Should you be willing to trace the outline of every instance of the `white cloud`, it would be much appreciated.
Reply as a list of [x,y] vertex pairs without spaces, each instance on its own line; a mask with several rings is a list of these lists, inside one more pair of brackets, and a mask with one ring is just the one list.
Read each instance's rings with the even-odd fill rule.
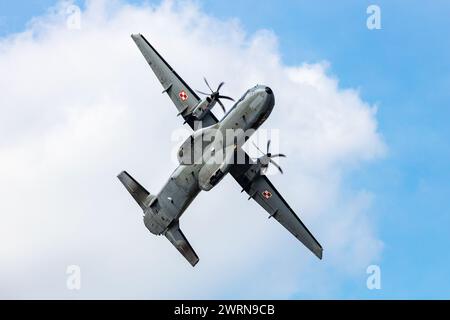
[[[327,74],[326,63],[287,67],[280,59],[276,35],[264,30],[248,36],[235,20],[223,21],[211,17],[189,2],[177,3],[165,2],[157,7],[124,5],[120,2],[88,1],[82,16],[82,30],[68,30],[65,23],[66,1],[44,16],[35,18],[24,32],[0,40],[1,99],[0,136],[0,209],[2,220],[0,227],[0,297],[37,298],[203,298],[233,297],[252,298],[324,297],[336,294],[342,281],[353,281],[381,254],[381,244],[369,215],[372,196],[368,191],[347,189],[340,179],[345,169],[382,156],[384,147],[377,130],[375,108],[362,101],[357,91],[340,89],[336,79]],[[170,161],[171,133],[181,125],[176,112],[130,37],[136,32],[144,33],[193,88],[203,89],[203,74],[213,83],[227,82],[223,92],[238,97],[248,88],[258,83],[270,85],[276,94],[276,107],[264,127],[280,129],[281,149],[290,156],[281,163],[287,174],[271,178],[324,246],[324,261],[319,261],[275,221],[269,220],[257,204],[246,200],[231,177],[210,192],[201,194],[181,219],[182,228],[201,258],[193,270],[164,238],[151,236],[142,224],[140,211],[114,176],[125,168],[155,194],[176,166]],[[66,290],[66,265],[81,265],[82,291],[76,292]]]

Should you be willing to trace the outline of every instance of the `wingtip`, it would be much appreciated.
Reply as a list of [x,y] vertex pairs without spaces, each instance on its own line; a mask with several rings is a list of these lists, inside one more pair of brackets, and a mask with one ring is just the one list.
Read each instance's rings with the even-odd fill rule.
[[131,39],[132,37],[133,41],[137,42],[138,41],[142,38],[142,35],[139,33],[135,34],[131,34]]
[[323,257],[323,250],[321,247],[320,251],[317,252],[316,255],[321,261]]
[[197,259],[191,262],[190,260],[190,263],[193,268],[194,267],[196,266],[199,261],[199,258],[197,258]]
[[117,176],[118,179],[119,177],[119,179],[125,175],[127,175],[127,172],[124,170],[120,172]]

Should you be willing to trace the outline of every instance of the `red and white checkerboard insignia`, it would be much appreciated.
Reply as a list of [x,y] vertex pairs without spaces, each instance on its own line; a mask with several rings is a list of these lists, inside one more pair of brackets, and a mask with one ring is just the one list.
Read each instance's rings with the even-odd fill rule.
[[262,194],[265,199],[269,199],[272,195],[272,193],[270,191],[266,190],[262,192]]
[[182,101],[186,101],[188,98],[188,97],[187,93],[183,90],[181,92],[180,90],[179,96]]

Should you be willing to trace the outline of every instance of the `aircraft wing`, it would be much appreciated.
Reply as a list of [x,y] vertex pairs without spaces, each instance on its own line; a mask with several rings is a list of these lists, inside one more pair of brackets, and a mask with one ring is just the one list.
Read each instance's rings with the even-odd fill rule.
[[247,193],[269,213],[269,218],[273,217],[284,227],[299,240],[320,259],[322,259],[323,250],[321,246],[284,199],[270,181],[265,175],[259,175],[250,182],[245,177],[240,170],[231,170],[231,174]]
[[[163,92],[167,93],[170,98],[175,105],[178,111],[178,114],[182,115],[186,122],[194,129],[194,123],[193,118],[186,116],[186,110],[192,110],[201,100],[198,96],[176,72],[141,34],[133,34],[132,37],[138,47],[160,82],[163,88]],[[202,127],[211,126],[219,121],[210,110],[202,119]]]

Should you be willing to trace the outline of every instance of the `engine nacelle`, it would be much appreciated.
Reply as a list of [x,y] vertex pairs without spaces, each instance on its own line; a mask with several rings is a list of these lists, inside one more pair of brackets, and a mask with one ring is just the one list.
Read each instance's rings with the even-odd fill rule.
[[203,118],[209,110],[213,107],[214,103],[212,102],[211,102],[210,98],[206,98],[206,99],[201,100],[194,108],[192,111],[192,115],[197,119],[199,120],[203,119]]

